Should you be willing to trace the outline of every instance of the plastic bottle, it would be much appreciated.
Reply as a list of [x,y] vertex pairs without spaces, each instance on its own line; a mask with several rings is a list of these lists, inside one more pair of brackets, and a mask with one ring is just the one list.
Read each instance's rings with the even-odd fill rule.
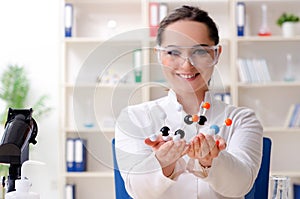
[[27,178],[26,179],[26,175],[24,172],[25,169],[24,168],[31,164],[32,165],[43,165],[44,163],[36,161],[28,160],[23,163],[21,169],[21,179],[15,181],[15,185],[16,191],[13,191],[6,194],[5,197],[7,199],[40,199],[40,195],[38,193],[30,192],[30,188],[32,185],[31,181]]

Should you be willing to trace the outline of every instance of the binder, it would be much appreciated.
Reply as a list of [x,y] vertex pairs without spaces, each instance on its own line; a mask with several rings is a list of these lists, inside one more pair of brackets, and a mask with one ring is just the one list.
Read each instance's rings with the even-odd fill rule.
[[73,172],[75,169],[75,153],[74,148],[75,150],[74,139],[72,138],[68,138],[66,141],[66,161],[67,171],[69,172]]
[[168,12],[168,5],[165,3],[160,3],[159,6],[159,22],[160,22],[167,16]]
[[76,194],[75,184],[66,184],[65,189],[65,199],[75,199],[76,197],[75,192]]
[[237,25],[237,36],[244,36],[245,28],[245,3],[243,2],[237,2],[237,17],[236,21]]
[[150,35],[151,37],[155,37],[157,34],[158,27],[159,23],[159,3],[155,2],[149,2],[149,19]]
[[142,53],[141,49],[138,49],[133,52],[133,66],[134,70],[135,82],[138,83],[142,81]]
[[87,143],[85,139],[77,138],[75,140],[74,138],[75,150],[75,167],[74,171],[77,172],[87,171],[86,170],[86,165],[87,167],[86,160],[87,162],[86,155],[86,143]]
[[73,5],[69,3],[66,3],[65,6],[65,37],[72,37],[72,33],[73,21]]

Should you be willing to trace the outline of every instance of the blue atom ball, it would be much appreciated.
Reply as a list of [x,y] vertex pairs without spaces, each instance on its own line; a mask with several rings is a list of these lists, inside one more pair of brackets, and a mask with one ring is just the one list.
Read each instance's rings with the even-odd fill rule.
[[211,124],[210,129],[214,129],[216,135],[217,134],[218,134],[220,130],[220,128],[216,125],[212,125]]

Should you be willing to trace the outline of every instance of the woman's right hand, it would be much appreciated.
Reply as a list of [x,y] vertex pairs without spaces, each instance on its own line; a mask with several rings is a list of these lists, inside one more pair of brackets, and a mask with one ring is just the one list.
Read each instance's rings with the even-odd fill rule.
[[186,145],[186,141],[182,139],[177,141],[169,140],[171,141],[165,141],[163,140],[161,135],[159,135],[157,139],[154,141],[152,141],[148,138],[145,139],[145,143],[149,146],[151,146],[152,150],[154,151],[159,162],[162,168],[168,168],[168,170],[175,166],[176,161],[188,152],[189,148],[190,147]]

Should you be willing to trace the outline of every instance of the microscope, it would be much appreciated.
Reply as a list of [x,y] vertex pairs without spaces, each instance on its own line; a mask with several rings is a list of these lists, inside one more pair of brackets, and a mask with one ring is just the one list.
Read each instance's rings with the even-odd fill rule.
[[4,163],[9,164],[9,170],[7,182],[7,192],[15,191],[15,180],[20,179],[21,177],[21,169],[22,165],[25,161],[29,159],[29,143],[36,144],[37,142],[35,139],[37,135],[38,130],[36,121],[32,117],[33,108],[27,109],[15,109],[9,108],[7,120],[4,129],[4,133],[0,145],[0,163]]

